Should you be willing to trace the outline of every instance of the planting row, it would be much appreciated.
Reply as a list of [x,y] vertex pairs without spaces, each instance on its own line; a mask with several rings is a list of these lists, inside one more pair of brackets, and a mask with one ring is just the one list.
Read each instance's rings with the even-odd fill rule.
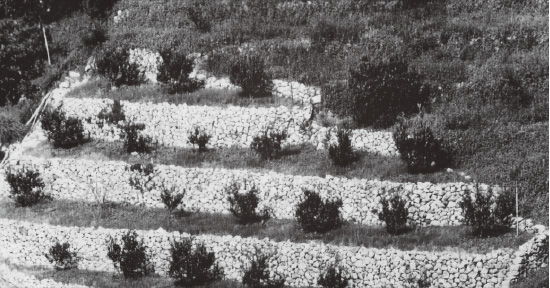
[[[229,147],[234,146],[249,147],[255,137],[260,135],[265,131],[284,131],[287,137],[283,144],[295,145],[304,144],[313,144],[319,149],[325,149],[328,143],[334,142],[336,135],[336,129],[323,127],[314,122],[309,122],[311,112],[310,108],[295,107],[291,108],[282,107],[274,108],[250,108],[234,107],[222,108],[216,107],[158,104],[132,103],[121,101],[123,112],[127,121],[146,124],[142,133],[162,145],[177,147],[190,147],[188,133],[198,127],[211,137],[209,144],[213,147]],[[83,120],[84,130],[90,133],[92,138],[113,141],[119,140],[120,128],[97,116],[103,111],[111,112],[113,100],[104,99],[65,99],[63,109],[68,116],[73,116]],[[374,154],[396,156],[397,152],[393,141],[391,132],[377,132],[364,129],[355,129],[351,134],[352,146],[356,149],[370,152]]]
[[[459,225],[463,223],[462,210],[460,206],[465,191],[474,191],[476,187],[470,184],[458,183],[433,184],[429,183],[399,183],[383,181],[332,177],[296,176],[274,173],[263,174],[240,170],[213,169],[207,168],[188,168],[160,165],[130,165],[124,162],[97,162],[88,160],[23,158],[19,160],[9,160],[8,167],[14,170],[25,169],[39,172],[45,184],[45,192],[55,198],[80,201],[97,201],[106,197],[106,200],[150,207],[164,207],[161,196],[163,190],[172,189],[177,192],[185,192],[182,208],[189,211],[215,212],[228,213],[230,207],[227,198],[227,188],[237,182],[240,192],[249,191],[253,186],[257,191],[259,202],[258,209],[269,208],[274,218],[292,218],[295,213],[295,208],[304,197],[304,189],[318,192],[322,199],[342,200],[341,212],[344,220],[369,225],[381,225],[378,214],[381,210],[381,200],[396,195],[405,200],[408,213],[406,217],[410,224],[424,226],[436,226]],[[7,195],[10,187],[2,180],[2,194]],[[487,185],[481,185],[480,190],[487,190]]]
[[[59,259],[59,251],[77,252],[79,260],[76,264],[81,269],[101,271],[121,271],[126,277],[135,277],[153,270],[159,274],[172,276],[185,284],[191,272],[189,264],[191,257],[207,256],[205,260],[194,263],[202,263],[203,280],[208,280],[210,273],[223,274],[226,279],[245,280],[248,271],[255,270],[261,272],[254,275],[269,275],[269,279],[295,286],[323,285],[318,281],[332,267],[336,267],[351,287],[375,287],[416,286],[419,281],[438,287],[507,287],[524,268],[540,266],[549,254],[540,248],[548,244],[548,235],[541,234],[522,246],[515,252],[510,249],[500,249],[484,254],[445,252],[421,252],[417,251],[403,252],[391,249],[370,249],[307,243],[275,242],[265,239],[204,235],[192,236],[186,233],[168,232],[161,229],[154,231],[133,231],[113,229],[51,226],[46,224],[34,224],[0,219],[2,253],[14,263],[32,266],[49,265],[49,261]],[[248,273],[249,280],[259,278]],[[194,269],[195,273],[202,270]]]

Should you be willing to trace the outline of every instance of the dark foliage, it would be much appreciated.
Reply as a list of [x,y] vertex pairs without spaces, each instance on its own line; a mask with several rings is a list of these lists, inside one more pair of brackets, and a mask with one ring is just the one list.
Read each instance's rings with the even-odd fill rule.
[[405,209],[406,202],[397,195],[393,195],[389,200],[389,202],[387,198],[383,197],[380,202],[382,209],[378,214],[379,220],[386,222],[386,229],[389,234],[395,235],[403,232],[407,221],[408,211],[407,207]]
[[82,8],[90,17],[90,18],[98,20],[106,18],[109,14],[112,8],[117,1],[118,0],[82,0]]
[[285,279],[279,279],[277,280],[269,278],[270,272],[268,268],[268,264],[269,256],[265,255],[258,255],[256,259],[251,262],[250,267],[246,270],[242,279],[242,283],[245,287],[258,288],[280,288],[284,287]]
[[184,239],[183,241],[177,242],[173,242],[170,249],[171,257],[168,275],[172,278],[176,279],[175,285],[179,287],[185,287],[203,285],[209,282],[220,278],[222,274],[220,270],[215,262],[216,258],[214,252],[208,252],[203,244],[197,244],[195,249],[192,248],[192,239]]
[[331,144],[328,149],[329,155],[334,164],[338,166],[346,166],[352,163],[358,159],[358,155],[354,151],[352,147],[351,140],[351,130],[341,128],[337,130],[337,136],[338,144]]
[[342,202],[340,199],[336,200],[327,200],[323,201],[317,193],[306,190],[304,192],[305,198],[298,206],[296,210],[296,216],[297,220],[305,232],[311,232],[324,233],[338,228],[342,225],[342,221],[339,210],[342,206]]
[[6,115],[0,115],[0,141],[1,145],[9,145],[23,138],[26,134],[29,128],[15,119]]
[[330,265],[325,271],[319,278],[317,284],[324,288],[344,288],[348,286],[348,279],[342,275],[343,269],[342,267],[335,267],[335,265]]
[[261,159],[266,160],[270,160],[274,159],[279,158],[282,151],[281,142],[287,138],[286,132],[274,132],[266,130],[261,136],[254,137],[250,147],[258,154],[260,155]]
[[106,121],[111,124],[117,124],[121,121],[125,121],[125,115],[123,111],[122,110],[122,105],[119,100],[114,100],[110,108],[110,109],[105,108],[98,114],[98,118],[102,120]]
[[96,58],[97,72],[108,79],[112,85],[118,86],[125,85],[131,86],[140,84],[144,81],[136,63],[129,64],[129,49],[125,47],[111,47],[105,46],[99,52]]
[[401,159],[406,163],[408,172],[413,173],[428,173],[436,171],[447,166],[452,162],[450,154],[444,146],[441,140],[436,138],[433,134],[431,129],[423,121],[413,122],[408,122],[404,119],[400,119],[394,128],[393,137],[395,144],[400,154]]
[[136,171],[141,174],[146,175],[151,175],[153,172],[154,174],[154,165],[151,163],[149,163],[145,165],[138,163],[131,165],[129,168],[130,171]]
[[193,61],[189,59],[181,52],[175,52],[171,50],[162,50],[160,53],[163,61],[159,68],[159,72],[157,78],[159,82],[166,84],[170,87],[168,92],[172,94],[175,93],[181,93],[192,92],[203,86],[203,81],[201,81],[189,78],[189,74],[193,71]]
[[204,131],[200,131],[199,127],[195,127],[194,130],[190,131],[188,134],[189,143],[193,145],[198,145],[198,148],[199,152],[203,152],[207,151],[206,146],[207,142],[208,143],[212,136],[208,134]]
[[84,32],[81,36],[82,43],[87,47],[94,47],[107,41],[108,39],[107,32],[104,28],[99,25],[95,25]]
[[143,241],[137,241],[137,233],[134,231],[127,231],[122,237],[122,247],[111,237],[107,238],[108,252],[107,256],[113,261],[114,268],[122,272],[124,278],[137,278],[142,277],[154,272],[153,266],[149,263],[148,257],[145,252],[147,247],[143,245]]
[[178,193],[175,192],[175,188],[169,189],[166,187],[162,187],[161,198],[162,201],[167,209],[171,212],[177,208],[180,203],[181,205],[183,197],[185,196],[186,191],[184,188],[182,192]]
[[43,111],[41,119],[42,128],[46,133],[48,140],[53,142],[53,147],[67,149],[72,148],[85,143],[89,141],[89,136],[87,139],[84,135],[84,129],[81,120],[75,117],[67,117],[62,109],[62,104],[55,109],[49,107]]
[[[514,206],[513,197],[506,193],[494,199],[494,194],[492,188],[488,188],[487,191],[483,191],[476,185],[474,195],[474,199],[472,199],[472,192],[469,190],[465,190],[463,196],[460,206],[463,212],[464,220],[465,224],[473,227],[473,234],[480,237],[486,237],[509,229],[510,220],[509,216],[512,215]],[[497,205],[493,205],[496,201]]]
[[120,132],[120,137],[124,139],[123,147],[127,153],[137,152],[140,153],[150,153],[152,150],[152,138],[144,135],[140,135],[139,131],[145,130],[145,125],[140,123],[126,123],[122,128]]
[[13,171],[9,170],[6,176],[7,181],[10,186],[10,197],[14,199],[16,206],[25,207],[34,205],[38,203],[47,197],[43,193],[44,183],[40,177],[39,172],[30,170],[11,172]]
[[[428,104],[429,96],[428,87],[423,84],[419,75],[413,72],[408,72],[408,63],[399,61],[394,60],[380,63],[366,61],[362,61],[358,68],[350,71],[350,77],[348,85],[349,92],[344,94],[351,103],[351,106],[348,102],[344,107],[335,107],[334,111],[339,114],[345,116],[351,115],[358,124],[364,126],[372,125],[384,128],[391,126],[395,121],[397,116],[400,114],[410,115],[419,111],[419,106],[424,106]],[[343,111],[346,107],[351,111]],[[333,107],[327,107],[332,110]]]
[[228,199],[230,206],[230,212],[237,218],[237,222],[242,225],[247,224],[268,220],[270,218],[269,211],[266,209],[260,213],[256,212],[257,207],[259,202],[258,195],[257,197],[258,192],[257,188],[253,186],[249,190],[246,194],[239,193],[239,185],[236,183],[232,183],[226,190],[227,194],[229,194]]
[[270,78],[265,71],[265,65],[262,58],[254,55],[244,56],[239,58],[232,64],[229,77],[232,84],[242,87],[242,96],[259,97],[267,96],[271,95],[272,83]]
[[49,253],[45,255],[49,262],[54,264],[54,268],[57,270],[65,270],[73,268],[77,268],[79,257],[78,259],[76,251],[70,251],[70,244],[66,242],[62,244],[58,242],[49,249]]

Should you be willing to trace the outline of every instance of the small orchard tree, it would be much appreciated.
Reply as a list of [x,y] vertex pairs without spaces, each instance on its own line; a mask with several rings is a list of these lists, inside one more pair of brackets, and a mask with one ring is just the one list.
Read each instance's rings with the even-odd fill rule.
[[317,282],[317,284],[324,288],[346,288],[348,285],[348,279],[342,275],[344,269],[341,267],[337,267],[333,264],[329,265],[322,275],[321,274]]
[[115,269],[122,272],[124,278],[137,278],[142,277],[154,272],[154,269],[149,261],[146,251],[147,247],[144,245],[143,240],[139,241],[137,239],[137,233],[134,231],[127,231],[121,238],[122,242],[122,246],[114,239],[110,235],[107,240],[108,256],[113,262]]
[[44,110],[41,120],[42,127],[46,134],[48,140],[52,141],[54,148],[58,148],[69,149],[85,143],[89,141],[90,137],[85,137],[83,125],[80,119],[73,117],[67,117],[65,113],[62,109],[62,105],[61,105],[54,109],[50,107]]
[[57,242],[49,249],[49,253],[45,254],[46,257],[50,263],[54,264],[54,268],[57,270],[65,270],[75,268],[77,268],[79,259],[81,258],[77,257],[77,252],[70,249],[70,244],[67,242],[61,244]]
[[167,49],[161,51],[160,54],[163,60],[159,68],[158,81],[169,86],[171,88],[167,91],[172,94],[177,93],[191,92],[201,87],[204,83],[201,81],[189,78],[190,73],[193,71],[193,61],[185,56],[182,52],[177,52]]
[[406,225],[408,213],[408,209],[405,207],[406,203],[401,197],[397,195],[393,195],[389,200],[383,196],[380,203],[382,207],[382,211],[378,212],[378,216],[380,220],[386,222],[386,228],[387,232],[394,235],[400,233]]
[[282,149],[282,143],[287,137],[286,132],[277,132],[265,130],[260,136],[254,137],[252,142],[250,146],[252,150],[259,154],[262,160],[272,160],[280,157]]
[[215,264],[216,258],[214,252],[208,252],[204,244],[200,243],[193,249],[192,239],[185,239],[183,240],[171,243],[170,251],[171,255],[170,263],[168,273],[170,277],[175,279],[175,285],[179,287],[187,287],[191,286],[204,285],[214,280],[219,279],[222,273],[217,264]]
[[139,70],[138,64],[129,62],[129,47],[120,47],[104,46],[98,53],[96,62],[97,68],[97,72],[108,80],[109,80],[111,84],[117,87],[124,85],[132,86],[141,84],[143,82],[143,78]]
[[346,166],[352,163],[358,159],[357,155],[353,149],[351,142],[351,131],[346,129],[337,129],[337,137],[338,143],[330,145],[328,151],[329,155],[333,162],[337,166]]
[[176,187],[174,187],[168,188],[164,186],[160,189],[162,189],[161,195],[161,199],[163,203],[168,210],[169,212],[168,219],[168,223],[170,223],[170,217],[172,213],[182,202],[184,196],[185,196],[186,191],[184,188],[182,192],[178,193],[176,191]]
[[299,203],[295,213],[297,220],[305,232],[310,232],[325,233],[331,230],[339,228],[342,224],[342,221],[339,210],[342,206],[342,202],[340,199],[336,200],[322,200],[318,194],[312,191],[306,190],[304,192],[305,199]]
[[270,279],[270,273],[268,265],[269,256],[260,254],[256,256],[254,260],[251,263],[248,269],[246,270],[242,279],[242,283],[245,287],[258,288],[280,288],[284,287],[285,279]]
[[247,224],[268,220],[270,217],[269,211],[265,209],[259,213],[256,211],[259,201],[257,194],[258,194],[258,190],[255,186],[251,187],[247,193],[243,194],[238,192],[240,187],[237,183],[233,183],[227,188],[226,193],[229,194],[228,199],[230,206],[230,212],[237,218],[237,222],[242,225]]
[[102,109],[98,115],[98,118],[107,122],[111,124],[117,124],[121,121],[125,121],[126,118],[123,110],[122,109],[123,105],[120,102],[120,100],[114,100],[112,104],[110,105],[110,109],[106,108]]
[[9,170],[5,178],[10,186],[10,197],[14,199],[16,206],[27,207],[34,205],[47,198],[43,192],[44,184],[39,172],[30,170],[25,170],[14,171]]
[[263,59],[259,56],[244,56],[239,58],[232,64],[229,77],[232,84],[242,87],[242,96],[259,97],[267,96],[271,95],[272,84],[271,80],[265,71],[265,65]]
[[153,150],[152,143],[152,138],[148,136],[140,135],[139,132],[145,129],[145,124],[139,123],[126,123],[122,128],[120,132],[120,136],[124,141],[124,150],[128,153],[136,152],[141,153],[149,153]]
[[194,145],[198,145],[198,150],[199,152],[203,152],[207,151],[206,145],[210,140],[212,137],[211,135],[206,133],[206,131],[202,130],[198,127],[196,127],[188,133],[188,140],[194,147]]

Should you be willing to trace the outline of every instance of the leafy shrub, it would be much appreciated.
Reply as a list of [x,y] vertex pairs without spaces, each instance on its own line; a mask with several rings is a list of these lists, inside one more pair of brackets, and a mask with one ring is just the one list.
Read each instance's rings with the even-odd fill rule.
[[146,175],[151,175],[154,171],[154,165],[151,163],[149,163],[145,165],[138,163],[130,165],[129,170],[132,171],[136,171],[141,174]]
[[495,202],[493,191],[490,187],[484,192],[476,185],[473,200],[470,189],[465,190],[460,204],[463,214],[465,224],[473,226],[473,234],[482,237],[490,236],[493,233],[508,229],[510,223],[509,221],[514,209],[514,198],[510,195],[504,194],[497,197]]
[[324,288],[344,288],[348,286],[348,280],[342,274],[343,268],[341,267],[336,268],[335,265],[330,265],[325,271],[319,278],[317,284]]
[[30,170],[13,172],[9,169],[6,178],[7,181],[10,186],[10,197],[14,199],[17,206],[26,207],[34,205],[38,203],[47,197],[43,193],[44,183],[40,177],[39,172]]
[[204,83],[201,81],[189,78],[189,74],[193,71],[193,61],[180,52],[174,52],[170,50],[162,50],[160,54],[163,60],[162,64],[160,66],[157,78],[159,82],[169,85],[170,88],[168,92],[172,94],[174,93],[191,92],[201,87]]
[[136,63],[129,64],[129,49],[124,47],[113,47],[105,46],[98,54],[96,59],[97,72],[108,79],[112,85],[118,87],[122,85],[126,85],[130,86],[134,85],[138,85],[143,82],[142,76]]
[[414,119],[410,121],[401,118],[393,130],[393,139],[402,159],[407,166],[407,170],[411,173],[427,173],[437,171],[452,162],[449,154],[442,143],[442,140],[435,138],[431,130],[422,120],[418,121]]
[[15,119],[6,115],[0,115],[0,141],[1,145],[9,145],[23,138],[28,130],[26,126]]
[[95,25],[95,26],[90,28],[81,35],[81,40],[85,47],[94,47],[107,41],[108,39],[107,35],[107,31],[102,27],[99,25]]
[[162,201],[168,210],[171,212],[177,208],[179,204],[181,204],[182,200],[185,195],[186,191],[184,188],[183,191],[179,193],[175,193],[175,186],[170,189],[166,187],[162,187],[161,198]]
[[262,221],[268,220],[270,217],[269,213],[267,209],[264,209],[259,215],[256,211],[259,201],[257,196],[258,192],[257,188],[254,186],[245,194],[239,194],[239,185],[236,183],[232,183],[226,190],[227,194],[229,194],[228,199],[230,206],[230,212],[236,217],[239,224],[247,224]]
[[269,278],[270,272],[268,268],[268,264],[269,256],[265,255],[258,255],[256,259],[251,262],[250,267],[246,270],[242,279],[242,284],[246,287],[251,287],[256,288],[260,287],[269,288],[275,288],[284,287],[285,279],[279,279],[277,280]]
[[176,279],[175,285],[179,287],[185,287],[203,285],[213,280],[219,279],[222,273],[215,262],[215,255],[212,251],[208,253],[203,243],[196,245],[196,249],[192,249],[192,239],[186,239],[182,241],[171,243],[171,257],[168,275],[172,278]]
[[148,275],[150,273],[155,272],[152,266],[149,262],[148,257],[145,252],[146,248],[143,243],[143,241],[137,241],[137,233],[134,231],[127,231],[122,237],[122,248],[110,235],[107,240],[108,252],[107,256],[112,260],[114,266],[118,271],[122,271],[124,278],[136,278]]
[[[413,72],[408,72],[408,64],[401,61],[391,60],[388,62],[376,63],[374,62],[362,61],[358,68],[351,70],[348,85],[349,92],[342,94],[346,99],[338,102],[344,103],[344,107],[331,107],[339,103],[334,101],[326,103],[329,109],[335,111],[343,116],[351,115],[358,124],[364,126],[372,125],[385,128],[390,126],[394,123],[397,116],[402,113],[409,115],[418,112],[419,105],[423,106],[428,104],[429,96],[429,89],[423,84],[419,75]],[[346,112],[345,109],[351,109]]]
[[120,132],[120,137],[124,139],[124,148],[127,153],[137,152],[140,153],[150,153],[152,149],[152,138],[148,136],[139,135],[139,131],[145,130],[145,125],[140,123],[139,124],[133,123],[126,123],[122,128]]
[[263,134],[259,136],[254,137],[250,147],[257,153],[260,155],[261,159],[265,160],[270,159],[270,160],[275,159],[279,157],[282,149],[281,142],[287,138],[286,132],[274,132],[270,131],[268,136],[268,130],[265,130]]
[[111,124],[117,124],[121,121],[125,121],[125,115],[123,111],[122,110],[122,105],[119,100],[114,100],[112,104],[111,103],[111,108],[109,112],[107,108],[102,109],[98,115],[98,118],[102,120],[106,121]]
[[352,130],[342,129],[338,129],[337,134],[338,144],[331,144],[328,149],[329,155],[334,164],[338,166],[346,166],[357,160],[357,154],[353,150],[351,143],[350,135]]
[[76,268],[79,260],[75,251],[70,251],[70,244],[66,242],[62,244],[58,242],[49,249],[49,253],[45,255],[49,262],[54,264],[54,268],[57,270],[65,270],[73,268]]
[[239,58],[232,64],[229,77],[232,84],[242,87],[242,96],[259,97],[271,95],[272,83],[270,78],[265,71],[265,65],[263,59],[259,56],[252,55],[254,56],[244,56]]
[[311,232],[324,233],[338,228],[342,225],[342,221],[339,210],[342,206],[342,202],[340,199],[331,201],[327,200],[323,201],[317,193],[306,190],[304,192],[305,198],[298,206],[296,210],[296,217],[302,228],[306,232]]
[[386,228],[387,232],[394,235],[400,233],[403,229],[406,224],[408,212],[407,208],[405,208],[406,202],[397,195],[393,195],[389,200],[383,197],[380,203],[382,207],[382,211],[377,214],[380,220],[386,222]]
[[199,152],[203,152],[207,150],[206,145],[212,137],[212,136],[208,134],[204,131],[200,131],[199,127],[195,127],[194,130],[190,131],[188,134],[189,143],[193,145],[198,145],[199,151]]
[[81,120],[75,117],[66,117],[61,105],[57,108],[52,110],[51,106],[44,110],[41,119],[42,127],[46,134],[49,141],[52,141],[54,148],[61,148],[65,149],[72,148],[85,143],[89,140],[89,137],[85,139],[83,126]]

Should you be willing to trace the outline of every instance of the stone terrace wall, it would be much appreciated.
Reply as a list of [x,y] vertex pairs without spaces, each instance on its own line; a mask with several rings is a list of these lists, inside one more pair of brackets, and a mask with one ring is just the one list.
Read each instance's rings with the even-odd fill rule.
[[[254,136],[260,135],[265,129],[286,130],[288,135],[287,144],[299,145],[305,143],[314,145],[319,149],[324,149],[327,132],[329,130],[333,142],[335,138],[335,130],[320,126],[316,124],[303,128],[303,122],[310,118],[311,108],[297,107],[288,108],[283,106],[275,108],[246,108],[231,106],[225,108],[219,107],[161,104],[133,103],[121,101],[127,120],[147,124],[143,134],[151,136],[162,145],[176,147],[190,147],[187,136],[188,132],[197,125],[213,136],[209,144],[214,147],[227,147],[236,146],[248,148]],[[119,130],[113,125],[105,124],[100,128],[104,121],[98,119],[97,115],[104,108],[109,108],[113,100],[105,99],[79,99],[69,98],[64,100],[64,109],[69,116],[75,116],[84,120],[84,128],[91,133],[93,138],[109,141],[119,140]],[[352,144],[356,149],[370,152],[375,154],[395,157],[398,153],[394,144],[391,132],[382,132],[358,129],[352,132]]]
[[[276,278],[286,278],[286,285],[301,286],[314,286],[320,273],[338,257],[348,276],[352,287],[414,287],[408,281],[426,271],[432,287],[500,287],[507,286],[506,280],[513,254],[511,249],[500,249],[484,254],[458,253],[452,252],[408,251],[326,245],[312,242],[308,243],[276,242],[267,239],[245,238],[229,236],[196,235],[193,241],[204,243],[207,249],[216,253],[217,262],[224,271],[226,279],[240,280],[257,248],[264,253],[273,253],[269,265]],[[3,248],[1,254],[17,264],[32,266],[39,265],[50,265],[43,254],[56,242],[68,242],[79,251],[79,256],[83,258],[79,264],[80,269],[103,271],[113,271],[112,262],[106,257],[107,253],[105,241],[108,236],[118,237],[127,230],[52,226],[45,224],[37,224],[0,219],[0,244]],[[168,265],[170,242],[174,239],[187,238],[190,234],[175,232],[168,232],[161,229],[154,231],[137,231],[151,253],[156,272],[165,276]]]
[[[46,191],[55,198],[82,201],[96,201],[93,191],[97,185],[97,192],[107,192],[108,200],[136,205],[141,204],[150,207],[164,207],[160,199],[160,187],[176,187],[178,192],[187,189],[183,208],[192,211],[228,213],[229,206],[225,189],[234,181],[240,183],[243,189],[255,185],[259,189],[260,207],[267,206],[273,209],[274,218],[293,218],[296,205],[302,200],[304,188],[317,190],[323,198],[339,198],[343,200],[342,214],[345,219],[352,222],[371,225],[382,225],[374,211],[381,208],[379,204],[381,197],[387,196],[390,189],[394,189],[408,201],[409,223],[424,226],[437,226],[460,225],[463,218],[458,204],[465,189],[472,189],[469,184],[459,183],[434,184],[428,183],[404,183],[359,179],[349,179],[328,176],[324,178],[309,176],[298,176],[273,173],[264,174],[240,170],[189,168],[173,166],[156,165],[154,176],[149,185],[150,190],[142,195],[139,191],[132,188],[129,183],[130,176],[138,174],[127,169],[129,165],[123,162],[97,162],[88,160],[27,158],[26,160],[10,160],[9,167],[16,169],[21,168],[39,170],[46,185]],[[2,180],[4,189],[3,195],[8,194],[7,183]]]

